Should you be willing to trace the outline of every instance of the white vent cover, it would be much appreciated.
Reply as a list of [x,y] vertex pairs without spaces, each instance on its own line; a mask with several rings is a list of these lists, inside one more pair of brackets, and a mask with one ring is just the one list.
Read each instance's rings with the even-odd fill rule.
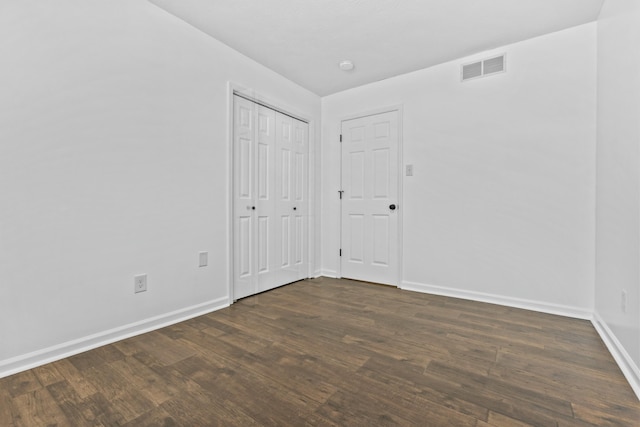
[[482,75],[482,62],[478,62],[469,64],[462,66],[462,79],[463,81],[483,76]]
[[505,54],[502,55],[467,64],[463,64],[461,68],[461,79],[464,81],[494,74],[501,73],[506,71],[505,62]]

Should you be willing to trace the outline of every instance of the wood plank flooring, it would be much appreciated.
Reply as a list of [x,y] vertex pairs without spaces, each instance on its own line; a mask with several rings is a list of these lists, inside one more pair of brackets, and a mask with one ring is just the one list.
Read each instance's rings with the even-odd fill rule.
[[100,348],[0,380],[0,426],[393,426],[640,426],[640,404],[590,322],[476,302],[422,294],[353,281],[322,278],[296,283],[239,301],[231,307],[169,327]]

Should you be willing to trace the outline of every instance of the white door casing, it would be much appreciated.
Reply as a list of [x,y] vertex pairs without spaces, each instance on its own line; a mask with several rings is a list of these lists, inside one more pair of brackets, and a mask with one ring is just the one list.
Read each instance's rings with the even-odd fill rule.
[[399,114],[397,110],[343,121],[341,125],[342,145],[341,188],[343,192],[341,202],[341,276],[354,279],[398,286],[399,260],[398,250],[399,214],[399,141]]

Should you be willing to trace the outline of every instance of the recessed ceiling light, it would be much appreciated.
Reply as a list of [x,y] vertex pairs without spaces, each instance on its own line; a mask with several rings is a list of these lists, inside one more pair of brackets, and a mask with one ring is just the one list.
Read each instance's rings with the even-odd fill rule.
[[354,67],[354,65],[352,61],[348,60],[344,60],[339,63],[339,65],[340,69],[344,71],[349,71],[353,69]]

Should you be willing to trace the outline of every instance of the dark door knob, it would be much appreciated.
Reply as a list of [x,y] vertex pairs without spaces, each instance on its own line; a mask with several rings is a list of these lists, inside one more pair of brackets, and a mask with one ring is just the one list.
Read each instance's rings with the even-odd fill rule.
[[391,204],[389,207],[389,209],[393,211],[394,210],[396,209],[396,205],[395,204]]
[[257,208],[254,206],[252,206],[251,209],[254,210]]
[[297,207],[293,207],[294,212],[296,209],[297,211]]

